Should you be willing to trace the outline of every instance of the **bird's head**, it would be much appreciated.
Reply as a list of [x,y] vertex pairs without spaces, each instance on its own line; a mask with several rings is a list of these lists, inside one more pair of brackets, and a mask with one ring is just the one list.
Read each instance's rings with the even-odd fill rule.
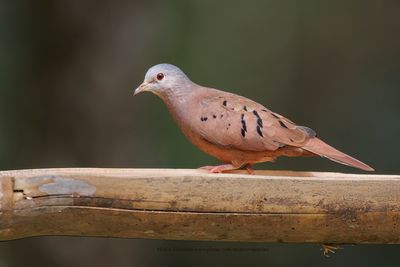
[[175,66],[170,64],[159,64],[150,68],[147,72],[145,76],[143,83],[134,91],[134,96],[142,92],[148,91],[160,96],[167,94],[172,92],[185,90],[185,88],[189,88],[191,82],[189,78],[185,74],[185,73]]

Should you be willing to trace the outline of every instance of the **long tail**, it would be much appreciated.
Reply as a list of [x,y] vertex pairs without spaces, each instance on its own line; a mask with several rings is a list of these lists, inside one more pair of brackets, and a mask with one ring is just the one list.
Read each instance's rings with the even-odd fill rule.
[[304,149],[320,156],[325,157],[333,161],[346,165],[361,169],[367,171],[374,171],[374,169],[362,162],[350,156],[343,153],[327,144],[321,140],[315,137],[310,139],[305,146],[301,147]]

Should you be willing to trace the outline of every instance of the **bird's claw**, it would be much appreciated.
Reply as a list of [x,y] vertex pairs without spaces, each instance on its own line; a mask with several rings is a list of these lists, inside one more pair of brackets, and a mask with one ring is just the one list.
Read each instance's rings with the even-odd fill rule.
[[231,164],[222,164],[224,165],[212,166],[204,166],[199,168],[199,169],[203,169],[208,171],[210,173],[221,173],[225,171],[233,170],[238,169]]
[[329,253],[336,253],[336,250],[340,249],[344,249],[343,248],[338,246],[339,245],[331,244],[321,244],[322,248],[320,249],[323,251],[323,255],[326,257],[330,257]]
[[255,172],[252,168],[252,165],[251,164],[247,164],[245,167],[245,168],[248,173],[248,174],[253,175],[255,174]]
[[[225,171],[234,170],[239,168],[237,167],[235,167],[231,164],[222,164],[224,165],[210,166],[204,166],[199,168],[207,171],[210,173],[222,173]],[[254,170],[252,169],[252,165],[248,164],[244,166],[246,167],[245,168],[248,173],[252,175],[255,174]]]

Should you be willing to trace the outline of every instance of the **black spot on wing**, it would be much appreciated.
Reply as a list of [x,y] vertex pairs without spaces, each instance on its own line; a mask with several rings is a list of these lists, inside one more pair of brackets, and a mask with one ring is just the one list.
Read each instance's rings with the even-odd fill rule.
[[258,118],[257,121],[258,126],[262,128],[263,128],[263,123],[261,118]]
[[[246,122],[244,118],[244,114],[242,114],[241,117],[242,131],[243,132],[247,132],[247,127]],[[242,135],[244,136],[243,133]]]
[[260,126],[257,126],[257,132],[262,138],[263,136],[263,134],[261,130]]
[[243,106],[243,108],[246,112],[247,110],[247,106]]
[[281,127],[286,128],[288,128],[280,119],[279,122],[281,126]]
[[241,130],[241,134],[244,138],[246,134],[246,133],[244,129],[242,128]]
[[279,119],[279,115],[278,117],[275,113],[271,112],[271,115],[276,118]]
[[201,117],[200,120],[203,121],[207,121],[208,119],[208,117]]
[[257,125],[262,128],[263,128],[263,122],[261,118],[256,110],[253,110],[253,114],[256,116],[257,120]]
[[227,101],[225,99],[223,102],[223,106],[227,106]]
[[214,120],[216,117],[216,115],[213,115]]

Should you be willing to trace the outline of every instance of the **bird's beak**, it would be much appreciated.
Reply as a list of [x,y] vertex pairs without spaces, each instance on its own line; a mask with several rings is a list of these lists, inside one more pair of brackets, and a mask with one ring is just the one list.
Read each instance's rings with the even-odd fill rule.
[[134,95],[136,95],[144,91],[146,91],[146,88],[148,84],[149,83],[143,82],[139,87],[134,90]]

